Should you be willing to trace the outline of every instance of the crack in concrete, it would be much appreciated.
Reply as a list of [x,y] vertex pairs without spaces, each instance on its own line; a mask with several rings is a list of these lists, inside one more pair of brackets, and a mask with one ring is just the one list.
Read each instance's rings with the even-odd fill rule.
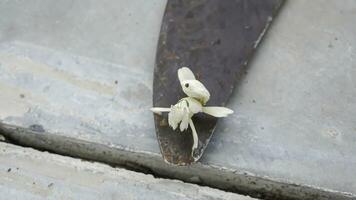
[[62,155],[88,160],[105,163],[115,167],[122,167],[131,170],[152,175],[155,177],[171,179],[178,179],[182,181],[210,187],[246,195],[257,198],[268,199],[356,199],[354,194],[339,192],[311,186],[279,181],[268,177],[260,177],[248,172],[232,170],[217,166],[209,166],[198,163],[190,166],[181,167],[168,165],[162,159],[160,155],[147,152],[137,152],[130,150],[111,147],[68,137],[41,132],[36,132],[28,129],[0,123],[0,134],[6,138],[6,141],[17,145],[29,147]]

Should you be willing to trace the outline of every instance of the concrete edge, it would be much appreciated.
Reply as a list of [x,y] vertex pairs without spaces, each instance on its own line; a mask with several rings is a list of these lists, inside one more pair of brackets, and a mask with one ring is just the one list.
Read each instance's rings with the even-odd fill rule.
[[158,200],[173,199],[188,200],[193,199],[197,200],[212,199],[241,200],[257,200],[257,199],[204,186],[200,186],[196,184],[186,183],[180,180],[156,178],[151,175],[116,167],[115,168],[103,163],[89,161],[36,150],[32,148],[20,146],[8,143],[0,142],[0,192],[3,199],[30,199],[32,200],[59,199],[143,199],[141,194],[145,194],[144,199],[160,199]]
[[246,195],[257,198],[273,199],[277,198],[282,199],[314,199],[356,199],[356,194],[335,191],[308,185],[297,184],[282,180],[278,180],[268,177],[261,177],[246,171],[233,170],[217,166],[210,166],[199,163],[189,166],[182,167],[169,165],[164,162],[160,155],[147,152],[141,152],[130,149],[123,148],[94,143],[69,137],[42,132],[36,132],[28,129],[6,124],[0,122],[0,135],[3,135],[11,143],[68,156],[105,163],[114,166],[118,166],[135,171],[151,174],[158,177],[183,180],[182,181],[211,187]]

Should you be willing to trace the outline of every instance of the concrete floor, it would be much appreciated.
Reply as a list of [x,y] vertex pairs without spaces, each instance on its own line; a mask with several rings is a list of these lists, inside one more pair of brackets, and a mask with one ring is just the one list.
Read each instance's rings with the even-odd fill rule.
[[190,199],[199,200],[213,199],[222,200],[254,200],[249,197],[226,192],[214,189],[181,182],[182,181],[155,178],[151,175],[147,175],[118,168],[113,168],[103,164],[94,163],[68,157],[42,152],[29,148],[25,148],[0,142],[0,188],[1,198],[10,199],[24,199],[28,200],[53,199],[81,199],[85,200],[106,199],[138,200],[143,199],[147,200],[168,199],[186,200]]
[[[316,1],[288,1],[283,10],[275,21],[253,60],[250,64],[248,74],[231,99],[230,106],[237,112],[234,116],[224,119],[216,130],[216,134],[205,158],[208,163],[218,163],[228,167],[248,170],[258,174],[336,190],[356,193],[356,114],[356,29],[354,25],[356,17],[356,1],[332,1],[318,0]],[[227,157],[228,152],[234,152],[233,156]]]
[[[41,127],[51,135],[67,136],[131,152],[139,152],[142,157],[158,156],[159,150],[154,131],[152,115],[148,110],[151,106],[152,78],[156,44],[165,1],[106,1],[102,4],[92,0],[85,3],[68,1],[32,1],[0,1],[0,95],[0,119],[3,123],[25,127]],[[354,23],[356,16],[356,2],[352,0],[339,1],[327,0],[301,0],[287,2],[260,46],[241,85],[237,88],[228,106],[234,109],[236,114],[220,121],[212,141],[198,166],[217,169],[225,173],[244,172],[278,182],[305,185],[330,191],[344,192],[356,194],[356,128],[355,123],[356,97],[356,27]],[[176,170],[166,165],[161,173],[175,174]],[[163,163],[146,163],[154,167]],[[134,161],[144,166],[146,161]],[[191,177],[205,175],[192,173]],[[238,184],[231,179],[230,184]]]

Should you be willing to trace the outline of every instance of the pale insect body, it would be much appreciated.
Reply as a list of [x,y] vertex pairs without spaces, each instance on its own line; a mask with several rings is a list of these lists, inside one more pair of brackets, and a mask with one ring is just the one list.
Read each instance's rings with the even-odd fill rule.
[[187,96],[195,98],[201,102],[205,105],[206,103],[210,98],[210,93],[202,83],[196,79],[193,73],[190,69],[186,67],[183,67],[178,70],[178,77],[183,91]]
[[178,77],[184,93],[188,96],[178,101],[177,104],[173,105],[169,108],[163,108],[159,107],[151,108],[151,112],[152,111],[157,114],[161,114],[163,112],[168,112],[168,124],[175,130],[179,126],[180,131],[182,132],[190,126],[192,130],[193,141],[192,154],[198,146],[198,136],[193,122],[191,118],[194,114],[201,112],[211,115],[215,117],[225,117],[234,112],[232,110],[224,107],[203,107],[210,98],[210,93],[201,82],[196,79],[193,73],[188,67],[183,67],[178,70]]
[[188,127],[189,119],[195,114],[199,112],[202,112],[202,107],[200,102],[195,99],[190,97],[186,97],[186,98],[181,99],[178,103],[171,107],[170,111],[168,115],[168,123],[173,129],[174,131],[178,126],[180,122],[180,131],[185,131]]
[[208,91],[202,83],[196,80],[186,80],[181,83],[182,88],[184,93],[188,95],[187,96],[195,98],[202,102],[205,105],[207,101],[208,101],[210,97],[210,93]]

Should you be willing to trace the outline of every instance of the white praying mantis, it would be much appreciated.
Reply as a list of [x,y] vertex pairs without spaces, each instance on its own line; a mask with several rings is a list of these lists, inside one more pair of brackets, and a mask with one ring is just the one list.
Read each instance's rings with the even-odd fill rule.
[[168,112],[168,123],[170,127],[174,130],[179,126],[180,131],[182,132],[190,126],[192,133],[193,140],[192,153],[193,155],[194,150],[198,148],[198,135],[195,128],[194,124],[191,118],[195,114],[201,112],[208,114],[215,117],[225,117],[233,113],[233,110],[225,107],[205,106],[210,98],[210,93],[202,83],[196,79],[193,73],[188,67],[183,67],[178,70],[178,78],[182,87],[183,91],[187,96],[178,101],[177,104],[171,106],[170,108],[156,107],[151,108],[151,111],[155,113],[160,115],[164,112]]

